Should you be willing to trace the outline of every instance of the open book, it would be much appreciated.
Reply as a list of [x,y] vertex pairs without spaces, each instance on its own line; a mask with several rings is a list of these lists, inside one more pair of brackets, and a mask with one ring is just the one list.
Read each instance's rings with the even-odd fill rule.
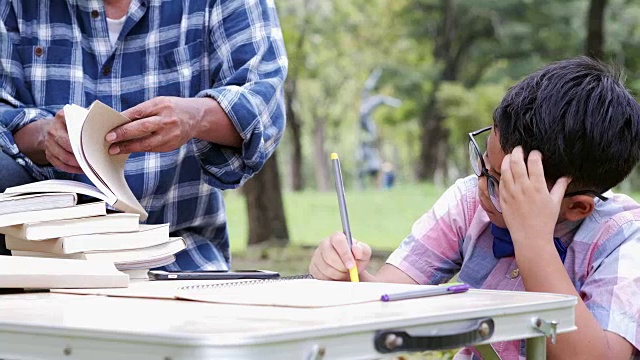
[[9,188],[4,193],[8,193],[74,192],[95,197],[102,200],[120,211],[140,214],[140,221],[146,220],[148,214],[142,207],[131,191],[124,177],[124,166],[129,154],[109,155],[108,150],[110,145],[105,139],[106,134],[114,128],[130,121],[130,120],[115,110],[96,100],[88,109],[75,105],[65,105],[64,110],[68,133],[73,152],[80,166],[95,187],[75,181],[67,180],[47,180]]

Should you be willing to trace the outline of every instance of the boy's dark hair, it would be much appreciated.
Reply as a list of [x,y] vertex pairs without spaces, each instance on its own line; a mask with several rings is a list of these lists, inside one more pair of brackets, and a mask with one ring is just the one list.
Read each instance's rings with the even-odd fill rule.
[[570,191],[588,189],[603,192],[620,183],[632,170],[640,158],[640,106],[622,83],[621,76],[602,63],[587,57],[579,57],[553,63],[528,76],[510,89],[494,112],[494,126],[499,132],[501,147],[505,153],[509,153],[520,144],[526,154],[535,149],[542,153],[545,178],[551,183],[564,176],[571,177]]

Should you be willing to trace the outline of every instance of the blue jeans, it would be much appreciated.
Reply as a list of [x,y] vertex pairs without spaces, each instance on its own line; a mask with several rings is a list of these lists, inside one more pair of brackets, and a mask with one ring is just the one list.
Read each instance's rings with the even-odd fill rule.
[[[37,181],[32,176],[27,173],[27,171],[12,158],[0,150],[0,192],[4,192],[5,189],[9,187],[16,186]],[[10,255],[10,251],[5,248],[4,235],[0,234],[0,255]]]

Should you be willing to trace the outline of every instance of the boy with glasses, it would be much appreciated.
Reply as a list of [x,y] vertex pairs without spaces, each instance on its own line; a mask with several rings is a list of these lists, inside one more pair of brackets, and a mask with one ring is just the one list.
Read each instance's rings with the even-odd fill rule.
[[[438,284],[448,281],[457,272],[460,280],[476,288],[559,293],[577,296],[576,319],[577,331],[560,335],[556,344],[547,348],[549,359],[640,359],[640,205],[627,196],[610,191],[628,175],[640,159],[640,105],[624,87],[619,77],[604,65],[588,58],[575,58],[551,64],[530,75],[509,90],[494,113],[493,126],[470,133],[469,153],[475,175],[457,181],[414,225],[410,233],[376,274],[369,273],[366,268],[371,256],[371,247],[355,240],[351,253],[342,232],[322,241],[312,258],[309,270],[318,279],[348,280],[348,270],[357,264],[362,281]],[[503,360],[525,358],[524,342],[515,341],[492,344]],[[480,358],[472,349],[464,349],[455,358]]]

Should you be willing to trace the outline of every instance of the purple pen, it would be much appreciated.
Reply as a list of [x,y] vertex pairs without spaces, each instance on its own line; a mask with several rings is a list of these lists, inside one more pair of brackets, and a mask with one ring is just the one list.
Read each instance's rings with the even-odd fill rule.
[[380,297],[380,300],[384,302],[425,297],[447,294],[453,294],[458,293],[465,292],[471,288],[468,284],[458,284],[456,285],[448,286],[444,286],[430,287],[426,289],[420,289],[411,291],[396,293],[389,294],[385,294]]

